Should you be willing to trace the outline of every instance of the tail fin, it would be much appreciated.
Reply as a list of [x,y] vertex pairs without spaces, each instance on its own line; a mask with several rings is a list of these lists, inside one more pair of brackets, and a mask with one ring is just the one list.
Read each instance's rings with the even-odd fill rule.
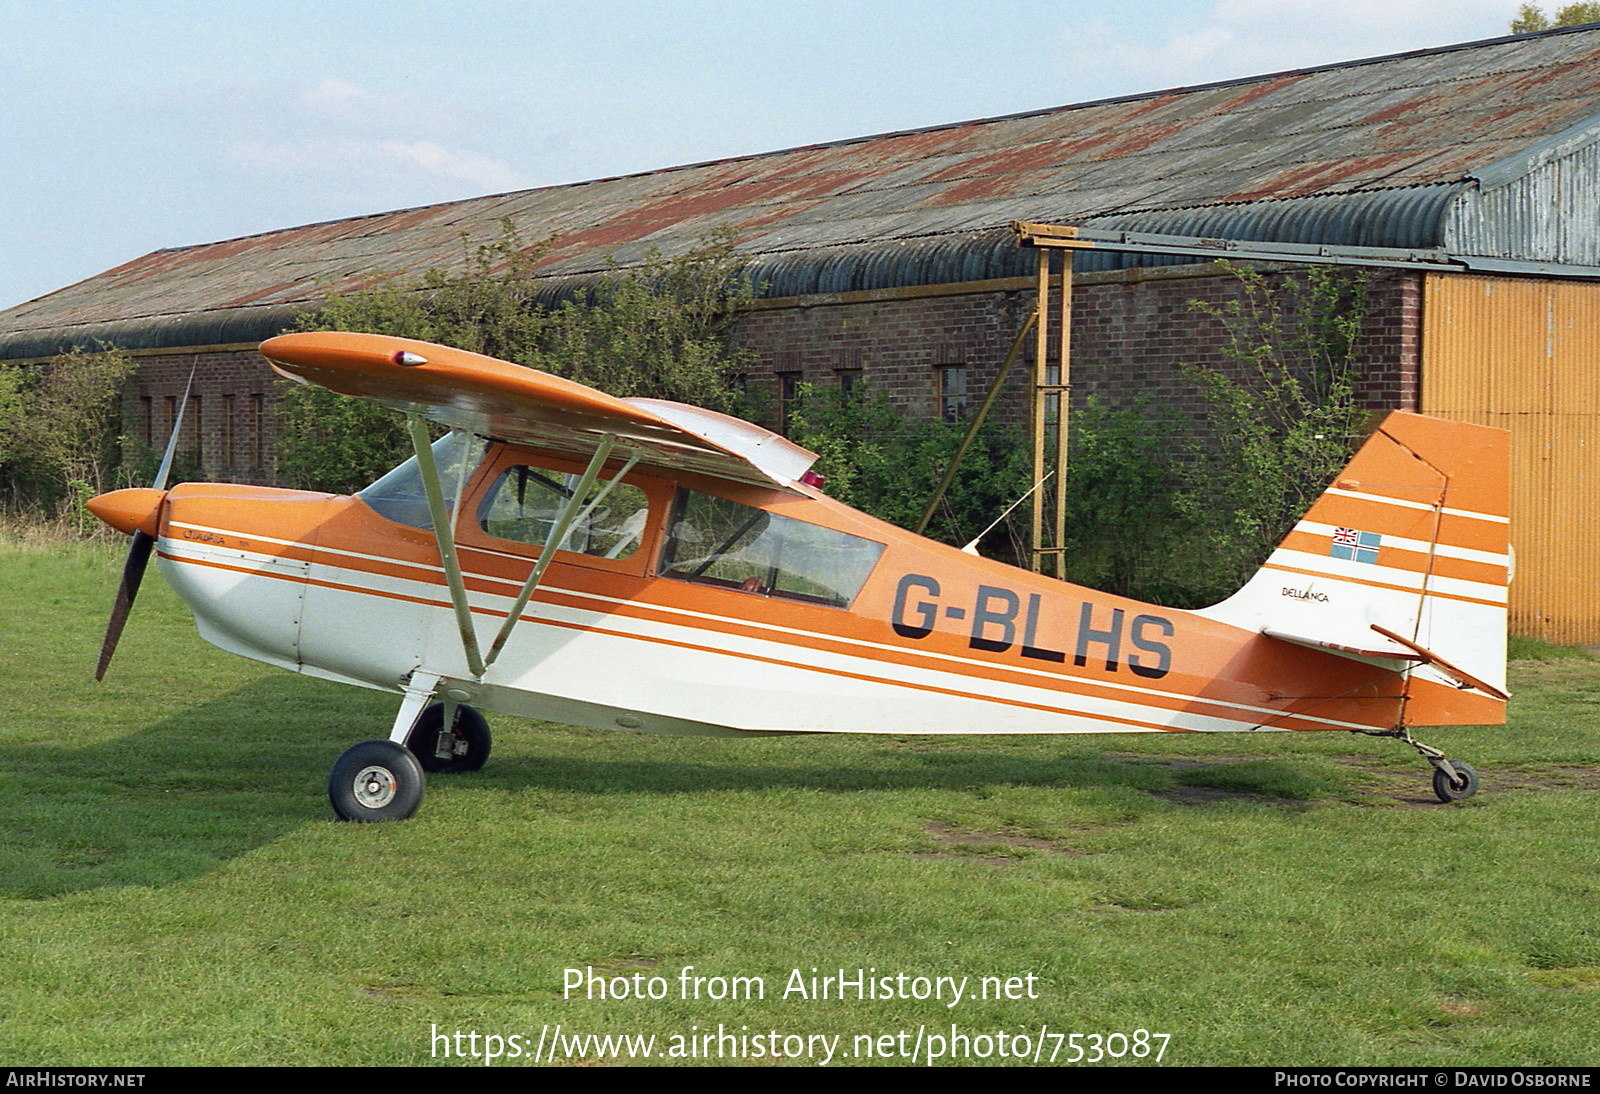
[[1499,723],[1504,717],[1507,602],[1509,439],[1504,430],[1393,412],[1244,588],[1228,599],[1196,614],[1369,663],[1413,670],[1411,679],[1443,686],[1413,688],[1406,720],[1417,724]]

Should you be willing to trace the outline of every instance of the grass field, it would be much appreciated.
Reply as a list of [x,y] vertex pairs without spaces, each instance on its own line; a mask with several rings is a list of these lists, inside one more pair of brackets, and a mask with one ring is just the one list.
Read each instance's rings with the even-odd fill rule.
[[[402,825],[335,824],[323,793],[329,764],[351,742],[385,734],[396,701],[259,667],[210,649],[153,572],[105,684],[89,679],[120,559],[104,548],[0,549],[4,710],[0,724],[0,1064],[121,1066],[233,1064],[409,1065],[439,1062],[432,1033],[494,1035],[529,1054],[547,1026],[570,1034],[656,1035],[656,1061],[706,1031],[778,1037],[744,1046],[766,1063],[802,1044],[843,1064],[866,1043],[911,1051],[917,1036],[963,1034],[946,1051],[974,1056],[1038,1047],[1062,1063],[1091,1039],[1051,1041],[1058,1034],[1164,1033],[1164,1064],[1593,1065],[1600,1050],[1600,662],[1523,644],[1510,726],[1420,733],[1482,773],[1481,795],[1457,806],[1432,802],[1426,765],[1403,745],[1347,735],[711,740],[606,733],[493,718],[496,754],[481,774],[433,777],[421,815]],[[784,997],[793,971],[970,978],[963,1000]],[[608,977],[660,977],[661,1000],[564,998],[564,970],[592,968]],[[765,999],[682,999],[685,966],[696,976],[761,978]],[[976,999],[981,977],[1014,978],[1012,999]],[[581,1041],[559,1055],[623,1062]]]

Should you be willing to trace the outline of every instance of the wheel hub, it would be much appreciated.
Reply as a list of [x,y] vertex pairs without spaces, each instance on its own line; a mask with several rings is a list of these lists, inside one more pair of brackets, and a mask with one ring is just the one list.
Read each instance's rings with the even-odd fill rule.
[[384,767],[373,765],[364,768],[358,772],[353,782],[353,792],[358,802],[366,808],[379,809],[390,803],[395,797],[398,787],[397,781],[393,773]]

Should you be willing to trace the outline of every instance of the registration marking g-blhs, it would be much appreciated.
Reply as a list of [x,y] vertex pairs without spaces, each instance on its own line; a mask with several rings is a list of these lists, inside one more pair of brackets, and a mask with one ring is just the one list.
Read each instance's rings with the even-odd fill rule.
[[[905,574],[897,585],[891,620],[894,631],[903,637],[920,640],[932,634],[941,615],[948,620],[967,621],[969,648],[990,652],[1005,652],[1015,648],[1021,657],[1060,664],[1068,658],[1065,650],[1049,648],[1040,641],[1040,635],[1052,629],[1044,617],[1044,596],[1036,592],[1026,594],[1026,604],[1017,592],[1001,586],[978,584],[970,607],[940,603],[941,584],[929,575]],[[1136,614],[1130,621],[1124,608],[1099,609],[1092,601],[1080,601],[1072,662],[1076,667],[1103,660],[1105,671],[1118,671],[1123,667],[1140,676],[1157,680],[1171,670],[1171,648],[1158,638],[1171,638],[1176,631],[1171,620],[1155,614]],[[1124,653],[1124,643],[1134,652]]]

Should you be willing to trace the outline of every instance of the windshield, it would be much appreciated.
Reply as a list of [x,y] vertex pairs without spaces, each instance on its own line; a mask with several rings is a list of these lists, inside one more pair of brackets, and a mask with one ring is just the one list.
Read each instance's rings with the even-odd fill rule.
[[[413,456],[356,495],[386,519],[425,530],[434,530],[416,458]],[[431,444],[431,450],[437,467],[446,508],[453,509],[460,489],[481,461],[487,446],[483,439],[458,431],[453,431]]]

